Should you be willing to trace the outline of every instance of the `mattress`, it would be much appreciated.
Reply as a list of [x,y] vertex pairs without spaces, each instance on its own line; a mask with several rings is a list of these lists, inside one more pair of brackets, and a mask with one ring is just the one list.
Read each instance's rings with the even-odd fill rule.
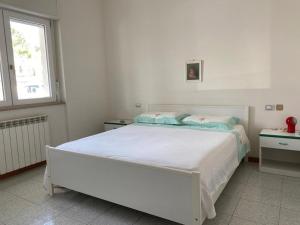
[[[214,218],[216,214],[214,206],[215,201],[214,197],[222,185],[226,184],[233,173],[238,166],[242,155],[245,155],[248,149],[243,146],[248,146],[249,143],[243,127],[240,125],[235,126],[234,130],[230,131],[205,130],[193,129],[189,127],[175,126],[153,126],[137,124],[133,124],[121,128],[67,143],[55,148],[59,150],[97,157],[108,158],[141,164],[187,171],[195,171],[200,172],[202,203],[202,207],[204,212],[208,218]],[[241,153],[242,149],[245,152]]]

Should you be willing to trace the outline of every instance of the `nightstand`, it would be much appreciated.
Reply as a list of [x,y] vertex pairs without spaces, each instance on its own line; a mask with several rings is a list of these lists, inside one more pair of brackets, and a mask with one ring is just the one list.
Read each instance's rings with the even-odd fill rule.
[[105,122],[104,123],[104,130],[107,131],[120,128],[121,127],[134,123],[133,122],[132,120],[125,119],[127,120],[123,119],[125,120],[120,119],[122,120],[112,120]]
[[282,130],[263,129],[260,134],[260,150],[259,154],[260,160],[260,171],[283,175],[296,177],[300,177],[300,132],[298,131],[294,134],[290,134]]

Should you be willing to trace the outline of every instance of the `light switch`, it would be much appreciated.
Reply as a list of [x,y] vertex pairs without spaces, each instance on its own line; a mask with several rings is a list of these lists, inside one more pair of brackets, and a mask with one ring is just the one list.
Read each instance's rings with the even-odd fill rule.
[[274,111],[275,110],[275,106],[273,105],[265,105],[265,110],[268,111]]

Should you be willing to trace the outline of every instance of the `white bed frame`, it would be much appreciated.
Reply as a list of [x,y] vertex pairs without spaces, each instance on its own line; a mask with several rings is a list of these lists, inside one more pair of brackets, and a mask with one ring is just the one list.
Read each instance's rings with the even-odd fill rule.
[[[60,186],[128,207],[186,225],[201,225],[205,219],[205,215],[201,215],[200,176],[200,172],[192,172],[149,166],[110,159],[94,157],[60,150],[46,146],[49,187],[49,195],[54,195],[54,186]],[[245,106],[209,106],[187,105],[159,105],[155,104],[148,107],[148,111],[173,111],[204,114],[209,115],[228,115],[240,118],[247,132],[248,130],[249,107]],[[216,197],[217,200],[225,185]]]

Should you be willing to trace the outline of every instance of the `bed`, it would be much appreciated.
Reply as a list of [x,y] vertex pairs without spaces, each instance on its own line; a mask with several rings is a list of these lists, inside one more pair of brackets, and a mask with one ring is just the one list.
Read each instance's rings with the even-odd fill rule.
[[45,185],[50,195],[54,195],[54,187],[57,185],[144,212],[186,225],[201,225],[206,218],[214,218],[216,214],[214,205],[233,173],[249,150],[249,143],[247,138],[249,110],[248,106],[207,106],[185,105],[150,105],[148,111],[173,111],[204,114],[209,115],[231,115],[239,118],[241,122],[231,131],[225,131],[194,129],[184,126],[148,125],[134,124],[115,130],[99,134],[64,144],[54,148],[49,146],[46,147],[47,163],[47,169],[45,175]]

